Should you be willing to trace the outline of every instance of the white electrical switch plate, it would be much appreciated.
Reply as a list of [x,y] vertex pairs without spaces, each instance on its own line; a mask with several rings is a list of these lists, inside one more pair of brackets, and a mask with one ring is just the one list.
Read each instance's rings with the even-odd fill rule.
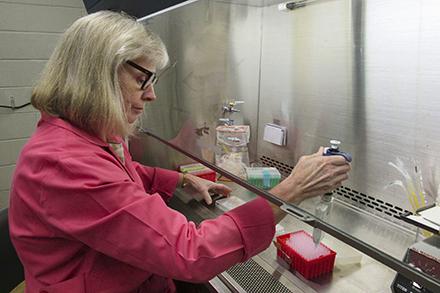
[[270,123],[266,123],[268,124],[265,124],[264,133],[263,139],[268,142],[281,146],[285,146],[287,142],[287,128],[285,127]]

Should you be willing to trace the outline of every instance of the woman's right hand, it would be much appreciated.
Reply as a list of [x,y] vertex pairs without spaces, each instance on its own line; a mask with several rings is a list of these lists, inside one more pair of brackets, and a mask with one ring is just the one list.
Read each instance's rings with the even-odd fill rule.
[[289,176],[279,184],[271,190],[271,193],[277,196],[284,201],[292,203],[298,203],[307,198],[320,195],[333,190],[341,185],[342,181],[348,179],[348,173],[351,168],[349,163],[343,157],[338,155],[330,156],[323,156],[324,147],[321,147],[318,152],[307,156],[302,156]]

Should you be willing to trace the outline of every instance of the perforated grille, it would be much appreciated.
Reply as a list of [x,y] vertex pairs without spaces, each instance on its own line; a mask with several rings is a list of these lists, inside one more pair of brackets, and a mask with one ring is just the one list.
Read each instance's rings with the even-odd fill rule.
[[249,260],[243,263],[239,263],[226,271],[246,292],[259,293],[277,292],[284,293],[291,293],[293,292],[273,277],[256,262],[250,258]]
[[287,177],[291,172],[293,169],[293,167],[289,165],[270,158],[266,156],[262,156],[260,159],[261,163],[266,166],[270,167],[274,167],[278,169],[278,170],[281,174],[283,178]]
[[338,198],[349,203],[361,208],[366,208],[375,214],[385,215],[389,218],[392,218],[393,221],[399,221],[399,223],[405,223],[400,220],[400,215],[405,213],[409,213],[409,211],[401,208],[390,203],[384,201],[362,193],[344,186],[343,186],[334,191],[338,196]]
[[[399,219],[401,214],[409,213],[409,211],[374,197],[365,194],[344,186],[342,186],[335,190],[334,194],[337,199],[357,207],[381,217],[385,218],[402,226],[411,227],[411,226]],[[284,178],[288,176],[294,167],[278,161],[266,156],[262,156],[260,160],[263,165],[270,167],[276,167],[280,172]]]

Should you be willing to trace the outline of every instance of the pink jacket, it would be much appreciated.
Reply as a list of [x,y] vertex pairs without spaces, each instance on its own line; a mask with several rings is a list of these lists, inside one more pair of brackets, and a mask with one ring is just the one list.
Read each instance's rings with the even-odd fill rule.
[[212,220],[207,220],[198,226],[165,204],[172,195],[178,180],[178,172],[148,167],[133,162],[125,146],[125,165],[107,144],[61,119],[43,115],[34,134],[21,152],[12,181],[9,216],[10,230],[12,241],[25,268],[26,292],[171,292],[175,290],[171,278],[193,282],[205,282],[236,263],[247,259],[268,247],[274,235],[274,219],[269,204],[261,197]]

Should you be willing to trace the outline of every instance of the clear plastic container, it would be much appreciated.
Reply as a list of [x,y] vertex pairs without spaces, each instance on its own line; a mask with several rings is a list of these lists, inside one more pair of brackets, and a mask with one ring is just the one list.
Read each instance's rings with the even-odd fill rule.
[[251,167],[249,168],[245,168],[246,174],[246,178],[249,183],[259,188],[265,189],[269,189],[273,187],[279,183],[281,179],[281,175],[279,171],[275,168],[271,167]]
[[216,127],[216,144],[215,159],[216,165],[237,176],[244,179],[246,178],[245,169],[249,164],[249,157],[247,144],[249,143],[250,135],[250,127],[247,125],[237,125],[227,126],[225,125]]

